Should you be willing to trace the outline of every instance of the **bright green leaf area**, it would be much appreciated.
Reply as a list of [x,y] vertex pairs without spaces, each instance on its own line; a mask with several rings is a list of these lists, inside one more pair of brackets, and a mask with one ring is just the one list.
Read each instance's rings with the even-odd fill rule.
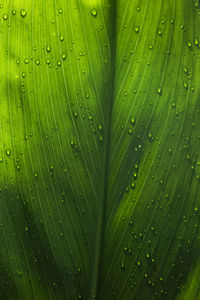
[[177,299],[191,300],[200,299],[199,263],[200,257],[200,2],[196,0],[2,0],[0,7],[0,179],[0,299],[7,300],[89,299],[108,300],[112,299],[127,300]]

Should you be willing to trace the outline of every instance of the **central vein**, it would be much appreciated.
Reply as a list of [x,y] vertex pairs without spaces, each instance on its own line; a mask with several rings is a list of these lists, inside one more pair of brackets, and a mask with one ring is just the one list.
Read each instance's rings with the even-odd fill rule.
[[110,5],[110,20],[111,24],[110,37],[110,47],[111,51],[110,56],[111,61],[110,64],[110,78],[109,82],[107,95],[108,99],[107,100],[109,104],[105,116],[105,139],[103,158],[103,166],[102,187],[102,191],[100,197],[100,206],[96,240],[94,264],[92,278],[91,294],[91,298],[95,296],[97,300],[100,300],[101,289],[102,275],[102,254],[104,251],[104,234],[105,228],[106,206],[108,198],[108,182],[109,168],[110,148],[111,128],[112,110],[114,99],[115,72],[116,45],[116,20],[117,0],[111,0]]

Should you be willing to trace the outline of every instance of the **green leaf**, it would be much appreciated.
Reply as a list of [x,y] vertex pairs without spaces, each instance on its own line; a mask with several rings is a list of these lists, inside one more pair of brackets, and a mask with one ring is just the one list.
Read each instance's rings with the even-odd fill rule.
[[0,6],[1,24],[0,38],[1,52],[0,84],[1,88],[0,115],[0,133],[1,141],[0,164],[0,275],[0,299],[118,299],[122,300],[143,299],[199,299],[200,201],[200,89],[199,83],[200,69],[200,1],[175,0],[136,1],[130,0],[62,0],[30,1],[4,0]]

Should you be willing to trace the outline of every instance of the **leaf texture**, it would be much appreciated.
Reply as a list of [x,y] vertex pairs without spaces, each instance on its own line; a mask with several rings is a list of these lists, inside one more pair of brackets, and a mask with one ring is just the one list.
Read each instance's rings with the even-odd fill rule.
[[0,42],[1,46],[1,59],[0,82],[1,86],[0,123],[1,150],[0,155],[0,272],[1,276],[0,299],[96,299],[100,300],[115,299],[125,300],[154,299],[199,299],[199,275],[200,161],[200,85],[200,6],[199,1],[175,0],[134,1],[130,0],[33,0],[3,0],[0,8],[1,20]]

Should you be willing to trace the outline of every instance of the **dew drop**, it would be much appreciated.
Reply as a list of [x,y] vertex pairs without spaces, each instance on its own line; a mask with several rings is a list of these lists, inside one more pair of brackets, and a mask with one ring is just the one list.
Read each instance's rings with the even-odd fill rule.
[[86,95],[87,100],[88,99],[90,98],[90,94],[88,92]]
[[183,82],[185,83],[183,84],[185,89],[188,90],[188,86],[187,82]]
[[8,15],[6,14],[4,14],[3,17],[4,20],[7,20],[8,19]]
[[148,252],[146,255],[146,258],[150,258],[150,254]]
[[160,87],[157,89],[157,92],[160,96],[162,93],[162,88]]
[[34,176],[37,181],[38,178],[38,173],[34,173]]
[[134,191],[135,187],[135,182],[132,182],[130,185],[132,190],[133,189]]
[[49,52],[51,51],[51,46],[49,45],[46,46],[46,51]]
[[64,41],[64,37],[62,33],[60,36],[60,41]]
[[121,262],[121,268],[124,272],[125,270],[125,263],[123,259]]
[[173,101],[172,106],[172,108],[176,108],[176,105]]
[[199,45],[199,41],[198,38],[195,38],[194,43],[197,47]]
[[91,15],[94,17],[96,17],[98,13],[98,12],[94,7],[91,11]]
[[137,261],[137,266],[140,267],[141,266],[141,262],[139,261]]
[[135,26],[135,32],[138,33],[139,33],[140,29],[139,26]]
[[134,130],[130,129],[128,131],[129,135],[131,135],[133,131]]
[[65,60],[66,58],[66,54],[63,53],[62,56],[62,60]]
[[9,158],[11,154],[11,150],[9,149],[6,150],[6,154]]
[[99,131],[100,129],[101,131],[103,127],[100,123],[98,126]]
[[133,116],[130,121],[133,126],[135,123],[135,118]]
[[21,9],[20,13],[22,17],[25,17],[27,15],[27,11],[25,9]]

